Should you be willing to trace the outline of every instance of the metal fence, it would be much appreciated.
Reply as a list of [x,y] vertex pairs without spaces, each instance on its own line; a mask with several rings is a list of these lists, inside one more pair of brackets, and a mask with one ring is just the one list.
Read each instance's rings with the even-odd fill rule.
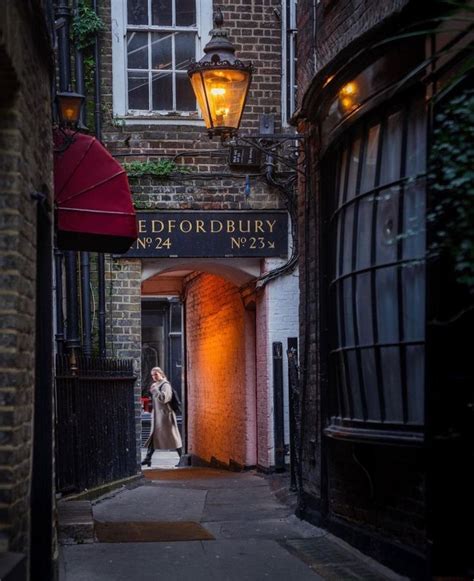
[[77,369],[71,372],[68,357],[58,355],[56,362],[56,470],[58,491],[64,493],[81,491],[136,474],[137,469],[134,394],[134,385],[135,379],[132,360],[123,360],[79,357],[77,361]]

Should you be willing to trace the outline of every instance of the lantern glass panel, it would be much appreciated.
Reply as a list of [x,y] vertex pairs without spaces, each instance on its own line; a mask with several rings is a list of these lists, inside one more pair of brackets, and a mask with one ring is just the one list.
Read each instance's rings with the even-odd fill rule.
[[74,124],[78,122],[80,115],[81,106],[82,102],[82,97],[74,96],[61,96],[59,99],[59,112],[60,118],[63,123]]

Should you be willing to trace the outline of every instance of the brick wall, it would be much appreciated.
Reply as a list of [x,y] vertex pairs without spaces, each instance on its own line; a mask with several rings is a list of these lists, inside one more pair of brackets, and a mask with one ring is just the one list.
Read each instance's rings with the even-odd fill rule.
[[255,370],[254,335],[252,331],[254,327],[253,313],[245,311],[237,287],[221,278],[213,275],[200,274],[187,285],[186,294],[187,347],[188,421],[189,452],[209,462],[213,456],[225,465],[232,461],[242,465],[255,465],[255,384],[251,376]]
[[[285,207],[276,189],[269,186],[260,175],[250,176],[250,192],[246,186],[246,171],[231,171],[227,163],[228,151],[215,139],[210,141],[203,124],[178,123],[172,125],[172,116],[161,125],[155,116],[151,124],[144,120],[113,118],[112,79],[112,45],[114,41],[111,5],[111,0],[101,0],[100,12],[106,28],[101,36],[102,50],[102,86],[104,121],[103,136],[106,146],[120,162],[136,160],[145,161],[185,152],[176,159],[177,164],[186,166],[188,173],[166,179],[150,177],[134,178],[130,180],[136,208],[142,210],[151,209],[164,210],[179,209],[212,210],[279,209]],[[275,131],[280,129],[281,107],[280,101],[281,81],[281,23],[276,10],[281,9],[280,0],[264,0],[257,2],[250,0],[225,0],[214,4],[222,9],[225,27],[229,30],[230,39],[236,45],[238,58],[252,61],[255,68],[251,89],[242,122],[242,131],[256,133],[259,129],[259,116],[264,113],[275,114]],[[255,465],[255,458],[251,459],[245,447],[237,448],[227,440],[224,448],[214,451],[199,439],[199,446],[204,455],[217,454],[227,463],[230,458],[241,463],[243,458]],[[237,324],[241,325],[248,315],[242,315],[242,305],[237,295],[234,302],[236,317],[244,318]],[[140,337],[134,333],[128,348],[139,353]],[[113,295],[112,301],[114,312],[125,307],[118,295]],[[233,365],[234,355],[230,352],[228,363],[222,353],[222,361],[215,366]],[[193,291],[193,305],[200,305],[197,286]],[[254,323],[247,334],[250,341],[255,331]],[[212,319],[207,322],[202,317],[203,325],[212,325]],[[188,344],[188,353],[192,353],[192,345]],[[264,429],[269,429],[267,417]],[[204,45],[210,38],[203,38]],[[124,333],[115,333],[116,338]],[[188,414],[193,422],[193,413]]]
[[44,23],[33,10],[38,7],[35,1],[27,6],[9,1],[0,3],[0,265],[1,269],[0,282],[0,551],[9,550],[28,553],[29,547],[31,465],[32,453],[32,423],[35,381],[34,372],[35,365],[36,261],[36,207],[30,195],[36,191],[45,191],[51,198],[52,186],[49,45],[44,43]]
[[390,17],[396,17],[408,3],[408,0],[387,0],[383,2],[375,0],[324,0],[319,2],[315,10],[313,0],[301,0],[298,4],[298,88],[298,101],[300,106],[305,92],[308,88],[314,75],[327,66],[339,61],[343,58],[348,59],[354,56],[359,49],[366,45],[365,41],[361,42],[361,38],[370,33],[385,20]]
[[[298,337],[299,330],[298,321],[299,290],[297,272],[290,275],[279,278],[267,285],[264,292],[258,299],[256,313],[257,335],[257,377],[258,393],[257,406],[258,442],[258,465],[267,468],[273,466],[275,461],[273,391],[273,384],[272,347],[273,342],[281,342],[283,349],[283,384],[285,419],[284,427],[285,443],[289,445],[288,386],[287,343],[289,337]],[[263,267],[263,273],[273,269],[281,262],[277,259],[267,259]]]
[[107,355],[121,359],[134,359],[134,371],[138,378],[134,386],[135,404],[135,418],[137,438],[137,460],[140,460],[141,448],[141,405],[140,401],[141,391],[141,270],[141,260],[121,260],[110,259],[106,265],[106,284],[107,338]]
[[[425,459],[422,452],[405,448],[353,444],[326,440],[323,431],[327,421],[321,401],[327,389],[327,371],[324,357],[328,339],[327,329],[321,328],[321,294],[325,292],[325,282],[321,275],[320,232],[322,223],[320,177],[321,158],[319,150],[317,110],[305,112],[316,124],[300,121],[299,130],[307,134],[310,165],[309,184],[300,183],[299,200],[300,249],[300,353],[304,417],[303,442],[303,477],[306,515],[317,520],[326,509],[329,526],[345,525],[337,530],[355,544],[362,545],[362,530],[369,537],[363,549],[380,559],[390,557],[390,551],[380,552],[380,539],[391,542],[393,547],[403,544],[423,554],[426,541],[425,520]],[[299,71],[299,85],[307,91],[311,83],[322,70],[333,71],[347,62],[360,48],[368,47],[379,38],[380,26],[391,26],[391,33],[396,35],[399,12],[407,5],[407,1],[376,2],[372,0],[322,0],[316,8],[316,44],[314,40],[314,20],[310,12],[312,3],[304,0],[299,5],[299,45],[298,62],[310,63]],[[301,99],[305,98],[305,90],[299,93]],[[347,532],[353,524],[355,533]]]

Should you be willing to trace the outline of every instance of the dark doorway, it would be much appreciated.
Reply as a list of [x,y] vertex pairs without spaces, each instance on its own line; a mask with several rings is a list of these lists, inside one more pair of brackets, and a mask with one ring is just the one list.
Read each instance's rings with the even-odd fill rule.
[[[182,351],[183,326],[182,319],[182,302],[176,298],[171,299],[145,298],[142,302],[142,359],[141,363],[142,375],[142,397],[148,397],[151,383],[151,368],[158,366],[162,368],[183,402]],[[177,416],[178,426],[182,435],[182,416]],[[142,432],[146,433],[145,427]]]

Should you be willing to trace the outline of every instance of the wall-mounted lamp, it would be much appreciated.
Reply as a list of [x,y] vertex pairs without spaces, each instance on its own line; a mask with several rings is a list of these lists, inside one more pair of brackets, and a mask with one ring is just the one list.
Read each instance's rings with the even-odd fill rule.
[[74,141],[74,137],[80,128],[78,127],[80,120],[82,107],[85,100],[85,96],[71,91],[57,93],[55,98],[58,123],[58,127],[54,134],[54,141],[55,145],[54,152],[60,154],[64,152]]
[[56,101],[59,124],[63,127],[76,128],[80,119],[81,111],[85,99],[84,95],[68,91],[67,92],[56,93]]
[[220,136],[223,141],[227,138],[235,135],[239,127],[248,94],[253,68],[251,63],[244,63],[235,57],[235,48],[228,37],[227,31],[220,28],[223,23],[223,17],[221,12],[218,8],[214,17],[215,28],[211,32],[211,39],[204,49],[205,55],[200,61],[191,64],[188,69],[188,74],[205,122],[210,137]]

